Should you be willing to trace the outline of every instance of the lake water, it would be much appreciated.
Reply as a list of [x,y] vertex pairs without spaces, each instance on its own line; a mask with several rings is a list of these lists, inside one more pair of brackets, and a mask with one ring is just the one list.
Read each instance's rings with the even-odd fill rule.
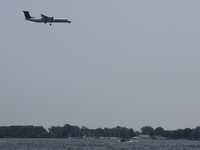
[[130,142],[119,142],[119,140],[115,139],[6,139],[2,138],[4,139],[0,139],[0,150],[200,150],[200,141],[180,140],[134,140]]

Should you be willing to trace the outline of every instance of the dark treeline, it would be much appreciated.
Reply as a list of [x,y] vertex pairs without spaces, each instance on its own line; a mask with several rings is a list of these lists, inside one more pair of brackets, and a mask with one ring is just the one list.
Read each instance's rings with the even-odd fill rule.
[[129,129],[124,127],[120,127],[118,126],[114,128],[108,128],[100,129],[102,128],[92,129],[88,129],[88,128],[84,126],[81,128],[80,128],[77,126],[72,126],[68,124],[67,124],[62,127],[53,127],[49,128],[49,133],[51,137],[61,138],[74,137],[109,137],[128,137],[130,138],[136,136],[136,134],[133,129]]
[[44,138],[49,136],[49,133],[41,126],[10,126],[8,127],[0,127],[0,138]]
[[153,129],[152,127],[148,126],[141,128],[141,132],[137,131],[135,132],[132,128],[130,129],[123,127],[118,126],[113,128],[106,128],[88,129],[88,128],[84,126],[82,127],[74,126],[67,124],[62,127],[60,126],[53,126],[47,130],[44,127],[40,126],[6,126],[0,127],[0,138],[62,138],[77,137],[81,138],[86,137],[93,137],[97,138],[102,137],[111,137],[126,138],[130,138],[141,135],[149,135],[153,138],[157,135],[161,136],[167,139],[194,139],[199,140],[200,138],[200,127],[196,127],[195,129],[185,128],[186,129],[169,130],[165,130],[161,127],[160,127]]
[[94,129],[89,129],[86,127],[79,128],[78,126],[74,126],[67,124],[62,127],[58,126],[55,127],[53,126],[47,131],[44,127],[40,126],[18,126],[0,127],[0,138],[60,138],[79,137],[124,137],[128,137],[130,138],[136,136],[136,133],[132,130],[134,129],[129,129],[124,127],[120,127],[112,128],[111,129],[107,128],[101,129],[102,128]]
[[169,130],[165,130],[161,127],[159,127],[155,129],[153,129],[153,128],[149,126],[144,126],[146,127],[141,128],[141,134],[145,135],[149,135],[153,137],[157,135],[159,135],[166,138],[167,139],[192,139],[199,140],[200,138],[200,127],[196,127],[195,129],[185,128],[185,129]]

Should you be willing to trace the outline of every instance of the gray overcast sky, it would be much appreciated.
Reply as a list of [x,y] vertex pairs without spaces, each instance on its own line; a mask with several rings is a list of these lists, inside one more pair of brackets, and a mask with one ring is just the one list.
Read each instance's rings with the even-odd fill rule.
[[[200,21],[199,0],[169,0],[165,1],[157,0],[101,0],[97,1],[91,0],[78,1],[70,0],[64,1],[60,0],[38,1],[17,0],[19,1],[2,1],[0,7],[0,16],[1,20],[0,33],[0,126],[17,125],[41,125],[47,128],[51,126],[62,126],[67,123],[72,125],[83,126],[90,128],[123,126],[137,130],[146,125],[156,128],[160,126],[167,130],[190,127],[194,128],[200,125],[200,121],[198,117],[200,113],[200,28]],[[25,21],[23,10],[28,10],[33,17],[40,17],[41,13],[48,16],[69,18],[73,24],[45,24]]]

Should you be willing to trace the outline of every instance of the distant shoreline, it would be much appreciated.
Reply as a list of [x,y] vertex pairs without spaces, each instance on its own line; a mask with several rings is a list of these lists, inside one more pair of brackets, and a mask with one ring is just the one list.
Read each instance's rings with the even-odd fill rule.
[[59,126],[53,126],[47,130],[42,126],[34,126],[30,125],[24,126],[19,125],[15,126],[1,126],[0,129],[0,138],[125,138],[132,139],[130,138],[141,139],[156,139],[160,140],[167,139],[179,139],[196,140],[200,140],[200,127],[197,127],[193,129],[187,128],[183,129],[171,130],[165,130],[161,127],[158,127],[154,129],[152,127],[148,126],[143,127],[142,126],[141,131],[136,131],[136,132],[131,128],[122,127],[118,126],[113,128],[104,128],[90,129],[84,126],[81,127],[69,125],[70,124],[65,124],[63,127]]

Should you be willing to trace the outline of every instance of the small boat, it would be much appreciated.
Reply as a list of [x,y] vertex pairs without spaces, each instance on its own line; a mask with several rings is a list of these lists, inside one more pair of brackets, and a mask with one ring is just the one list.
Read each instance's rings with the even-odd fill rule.
[[129,142],[131,140],[129,139],[124,138],[120,139],[120,142]]

